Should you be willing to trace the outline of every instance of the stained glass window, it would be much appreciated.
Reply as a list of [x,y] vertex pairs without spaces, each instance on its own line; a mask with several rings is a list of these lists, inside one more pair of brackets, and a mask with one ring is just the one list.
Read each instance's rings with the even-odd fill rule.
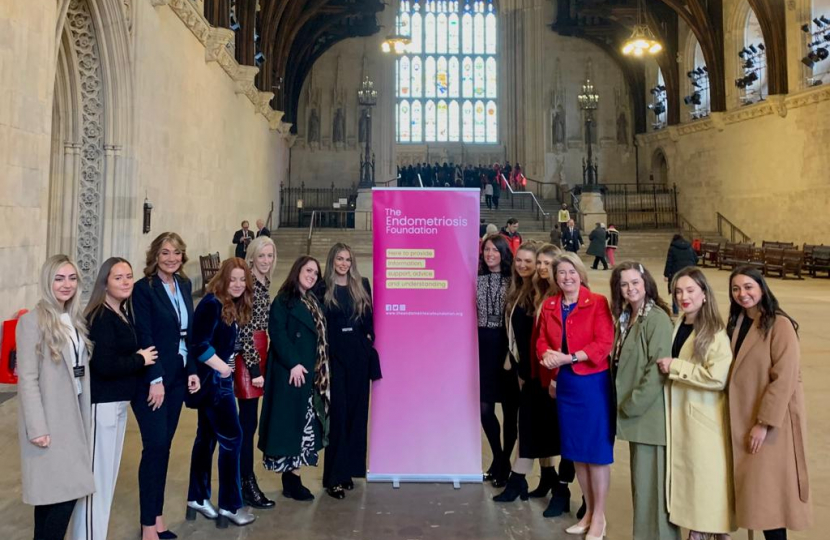
[[459,142],[491,144],[498,143],[498,29],[497,12],[492,0],[405,0],[400,2],[398,20],[402,32],[408,32],[411,38],[408,54],[396,59],[396,138],[399,143]]

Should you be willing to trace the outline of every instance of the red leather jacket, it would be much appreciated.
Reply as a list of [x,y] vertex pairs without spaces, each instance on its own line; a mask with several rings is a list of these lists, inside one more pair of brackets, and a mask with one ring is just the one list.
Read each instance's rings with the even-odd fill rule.
[[[607,299],[602,295],[594,293],[584,286],[580,288],[577,304],[572,312],[568,315],[566,328],[568,348],[571,353],[583,351],[588,355],[588,359],[572,365],[574,373],[581,375],[595,374],[609,369],[609,355],[612,351],[614,335],[614,326]],[[551,379],[555,380],[559,369],[549,370],[540,364],[541,358],[548,349],[561,350],[562,340],[561,293],[546,300],[540,313],[538,336],[535,347],[538,358],[537,362],[532,362],[531,366],[538,370],[538,375],[544,387],[549,385]]]

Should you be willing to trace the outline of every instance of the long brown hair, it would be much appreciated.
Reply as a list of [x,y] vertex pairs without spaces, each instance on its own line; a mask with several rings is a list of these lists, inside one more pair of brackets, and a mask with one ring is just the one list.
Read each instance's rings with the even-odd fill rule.
[[[94,283],[90,298],[84,312],[87,322],[91,326],[93,322],[105,308],[108,280],[114,266],[123,263],[129,267],[132,273],[132,267],[128,260],[119,257],[111,257],[102,264]],[[121,308],[126,309],[128,313],[131,311],[131,297],[121,302]]]
[[694,321],[694,330],[695,334],[693,356],[699,361],[704,361],[708,349],[714,341],[716,334],[725,328],[724,322],[718,310],[715,295],[703,272],[698,267],[686,267],[675,274],[671,283],[672,294],[676,297],[676,289],[678,280],[683,277],[690,277],[703,291],[705,300]]
[[537,271],[533,277],[533,301],[536,312],[538,314],[545,299],[551,296],[555,296],[559,291],[558,287],[553,276],[553,262],[562,251],[558,246],[550,243],[543,243],[537,250],[536,254],[538,265],[539,256],[544,255],[552,259],[548,279],[541,278]]
[[620,285],[622,271],[633,270],[639,272],[643,280],[645,292],[645,296],[644,301],[652,300],[661,309],[671,317],[671,310],[667,303],[660,297],[657,285],[653,277],[650,273],[641,263],[634,261],[625,261],[615,266],[610,279],[611,295],[611,308],[614,318],[618,319],[625,309],[628,304],[622,293]]
[[[250,322],[252,316],[253,292],[253,282],[251,272],[246,262],[242,258],[233,257],[223,261],[216,275],[212,278],[207,287],[207,291],[213,294],[222,304],[221,318],[225,324],[230,325],[234,322],[242,326]],[[232,272],[236,268],[244,271],[246,286],[245,292],[239,298],[234,299],[228,290]]]
[[[533,313],[534,309],[533,295],[534,291],[533,276],[527,279],[520,276],[516,269],[515,263],[516,258],[514,255],[514,263],[512,269],[512,280],[505,297],[505,308],[508,312],[507,316],[509,317],[509,310],[517,306],[522,308],[529,313]],[[516,253],[516,257],[520,251],[525,251],[533,254],[534,264],[535,264],[537,250],[539,246],[537,242],[533,241],[529,241],[520,245]]]
[[361,318],[368,312],[372,310],[372,300],[363,285],[362,278],[357,267],[357,260],[351,247],[343,243],[336,243],[329,251],[327,258],[324,279],[326,287],[323,300],[326,306],[338,306],[335,294],[336,287],[335,278],[335,260],[340,251],[347,251],[351,260],[351,265],[347,275],[347,289],[354,305],[354,318]]
[[176,273],[185,279],[188,279],[184,269],[188,259],[185,242],[176,232],[164,232],[155,238],[147,250],[146,255],[144,273],[145,277],[149,277],[157,273],[158,269],[158,259],[164,243],[168,242],[172,244],[174,248],[182,253],[182,263],[180,268]]
[[777,299],[770,289],[761,271],[752,266],[744,265],[734,269],[729,278],[730,296],[730,308],[727,326],[727,334],[731,336],[735,329],[739,318],[746,311],[735,300],[731,291],[734,278],[741,274],[755,281],[761,291],[762,295],[757,307],[760,315],[757,322],[757,326],[762,332],[765,339],[768,337],[778,315],[789,319],[797,333],[799,327],[798,323],[781,308]]

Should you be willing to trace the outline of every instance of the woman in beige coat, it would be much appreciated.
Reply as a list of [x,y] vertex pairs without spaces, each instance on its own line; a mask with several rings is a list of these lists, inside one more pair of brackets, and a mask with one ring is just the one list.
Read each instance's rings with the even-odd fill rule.
[[85,323],[81,313],[78,268],[64,254],[48,258],[42,267],[40,279],[41,298],[34,310],[20,317],[16,333],[18,354],[19,438],[20,442],[23,502],[34,506],[34,539],[39,540],[63,540],[77,499],[91,494],[94,490],[90,451],[90,391],[87,367],[89,345]]
[[711,288],[702,272],[695,267],[688,267],[675,274],[672,284],[673,297],[683,312],[675,327],[671,357],[658,359],[659,370],[669,375],[670,383],[666,390],[667,424],[667,499],[670,522],[690,530],[689,540],[701,540],[708,535],[718,540],[726,540],[735,527],[728,407],[725,390],[732,358],[729,342]]
[[806,432],[806,416],[800,369],[800,354],[796,323],[782,310],[761,273],[753,267],[738,267],[730,277],[730,313],[727,330],[730,335],[735,358],[728,387],[735,485],[737,525],[743,528],[764,531],[766,540],[787,540],[787,529],[802,530],[810,526],[811,518],[805,444]]

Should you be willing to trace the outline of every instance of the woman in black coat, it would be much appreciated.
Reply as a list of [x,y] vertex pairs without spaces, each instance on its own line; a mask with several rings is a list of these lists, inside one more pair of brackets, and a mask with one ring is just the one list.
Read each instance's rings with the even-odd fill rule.
[[155,347],[158,354],[156,363],[146,368],[143,379],[139,384],[132,406],[140,430],[143,446],[139,470],[140,517],[143,540],[154,540],[176,538],[167,528],[163,518],[164,494],[172,441],[176,431],[186,392],[196,393],[200,386],[195,361],[187,352],[191,342],[193,313],[192,284],[182,270],[187,261],[186,245],[178,234],[165,231],[151,243],[146,255],[145,277],[135,284],[133,295],[136,333],[140,349]]
[[[680,234],[675,234],[672,239],[668,251],[664,271],[664,279],[668,285],[669,289],[669,293],[672,298],[675,296],[670,286],[673,276],[678,272],[684,268],[697,265],[697,255],[689,242]],[[675,301],[673,299],[672,304],[673,314],[678,315],[678,309]]]
[[317,260],[307,255],[296,260],[272,304],[269,318],[270,356],[265,377],[265,389],[261,413],[258,448],[263,451],[265,468],[282,474],[283,494],[296,500],[313,500],[313,495],[301,482],[299,471],[302,466],[317,466],[319,450],[323,448],[328,433],[328,414],[330,402],[328,349],[325,316],[311,289],[315,286],[321,270]]
[[371,292],[368,280],[360,276],[352,250],[349,246],[339,243],[330,248],[325,271],[324,288],[319,294],[325,309],[327,324],[332,375],[330,429],[324,463],[323,484],[329,495],[337,499],[344,499],[346,490],[354,489],[353,478],[366,477],[367,432],[370,380],[378,378],[379,364],[370,370],[373,360],[377,360],[373,350],[374,331]]

